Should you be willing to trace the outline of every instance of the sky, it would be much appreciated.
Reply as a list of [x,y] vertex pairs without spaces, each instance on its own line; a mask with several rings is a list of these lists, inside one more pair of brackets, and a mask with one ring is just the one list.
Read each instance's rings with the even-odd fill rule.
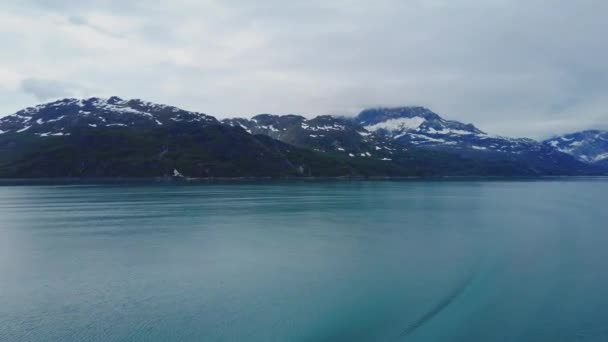
[[123,98],[137,98],[203,112],[221,118],[237,116],[246,117],[261,113],[298,114],[310,117],[322,114],[353,115],[367,107],[417,105],[427,106],[445,118],[474,124],[486,132],[510,136],[539,138],[589,128],[608,128],[608,19],[608,1],[602,0],[317,0],[299,1],[269,0],[19,0],[0,3],[0,117],[26,107],[60,98],[118,95]]

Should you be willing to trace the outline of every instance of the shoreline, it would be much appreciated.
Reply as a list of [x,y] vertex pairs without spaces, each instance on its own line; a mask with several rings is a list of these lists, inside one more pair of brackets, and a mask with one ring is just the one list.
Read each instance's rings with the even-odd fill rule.
[[72,177],[50,178],[0,178],[0,186],[29,185],[79,185],[130,184],[174,184],[178,185],[193,184],[232,183],[263,182],[273,183],[292,182],[337,181],[341,182],[348,181],[365,182],[370,181],[539,181],[562,180],[608,180],[608,175],[563,176],[553,176],[396,176],[350,176],[328,177],[219,177],[197,178],[163,177],[104,177],[78,178]]

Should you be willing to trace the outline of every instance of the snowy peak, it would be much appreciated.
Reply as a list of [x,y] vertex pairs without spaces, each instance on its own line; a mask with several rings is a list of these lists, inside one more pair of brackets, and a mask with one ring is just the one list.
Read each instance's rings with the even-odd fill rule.
[[514,160],[540,160],[544,163],[555,165],[572,161],[572,157],[563,154],[552,147],[530,139],[517,139],[490,135],[482,131],[473,125],[443,118],[426,107],[398,107],[396,108],[382,108],[368,109],[361,112],[354,120],[376,136],[385,138],[395,143],[422,149],[445,151],[465,157],[499,160],[507,159]]
[[384,108],[368,109],[363,111],[354,119],[370,131],[382,131],[387,134],[395,136],[402,135],[407,132],[416,132],[424,134],[440,134],[447,135],[454,134],[458,135],[469,134],[483,135],[486,134],[471,124],[466,124],[456,121],[445,120],[440,116],[429,109],[424,107],[398,107],[394,108]]
[[424,148],[459,149],[466,149],[474,151],[494,150],[507,152],[512,150],[509,145],[495,139],[490,139],[491,137],[471,124],[465,124],[457,121],[447,120],[425,107],[397,107],[395,108],[382,108],[368,109],[361,112],[354,120],[360,124],[367,130],[376,134],[399,142]]
[[69,135],[71,130],[84,127],[93,128],[116,127],[147,127],[152,128],[182,122],[193,122],[205,124],[218,123],[216,119],[201,113],[186,111],[176,107],[153,103],[136,99],[126,100],[115,96],[108,98],[93,97],[86,99],[80,99],[68,98],[24,109],[14,114],[0,119],[0,134],[26,132],[42,136],[48,136]]
[[407,107],[389,107],[366,109],[359,114],[356,119],[358,123],[364,126],[369,126],[395,119],[401,119],[406,118],[411,119],[418,118],[418,120],[434,120],[441,119],[438,115],[427,108],[418,106],[409,106]]
[[608,164],[608,131],[592,130],[588,130],[559,136],[546,140],[544,143],[560,151],[571,155],[584,162],[593,164],[596,163],[603,163]]
[[309,119],[295,115],[284,116],[265,114],[255,116],[251,119],[226,119],[221,123],[242,128],[252,134],[263,134],[290,144],[323,152],[338,152],[356,156],[363,154],[378,155],[381,150],[390,154],[394,151],[404,151],[414,147],[420,149],[443,150],[466,156],[497,155],[501,158],[509,156],[541,153],[548,155],[559,152],[552,148],[530,139],[515,139],[488,135],[473,125],[445,119],[425,107],[399,107],[397,108],[378,108],[365,110],[355,118],[348,118],[324,115]]
[[[18,144],[61,144],[92,136],[111,139],[117,134],[141,145],[142,150],[150,150],[142,145],[154,145],[154,161],[161,159],[170,151],[157,138],[168,136],[184,144],[184,151],[190,153],[193,142],[189,137],[204,137],[208,132],[213,134],[198,142],[204,144],[205,158],[215,155],[222,161],[228,155],[256,158],[263,155],[281,159],[293,149],[309,150],[326,154],[315,168],[338,168],[345,173],[362,160],[370,167],[369,174],[397,174],[430,170],[442,173],[445,163],[465,172],[485,174],[582,174],[604,170],[604,165],[608,166],[608,133],[597,131],[587,131],[555,138],[543,143],[528,139],[516,139],[488,135],[472,125],[446,119],[424,107],[377,108],[365,110],[353,118],[324,115],[309,119],[302,116],[261,114],[249,119],[241,118],[225,119],[220,122],[211,116],[166,105],[153,103],[137,99],[124,99],[114,96],[109,98],[64,99],[28,108],[0,119],[0,142],[9,155]],[[189,168],[173,165],[165,171],[178,177],[182,171],[189,175],[200,169],[202,164]],[[157,137],[151,140],[140,141],[139,136]],[[264,135],[287,144],[279,144],[270,138],[250,135]],[[69,135],[68,139],[45,137]],[[92,161],[94,167],[103,167],[96,161]],[[88,146],[94,152],[98,146]],[[297,159],[305,156],[297,152]],[[282,162],[282,166],[296,164]]]
[[419,129],[422,124],[426,122],[424,118],[416,116],[417,117],[392,118],[385,121],[380,122],[370,125],[365,126],[365,128],[371,131],[383,130],[388,131],[416,130]]

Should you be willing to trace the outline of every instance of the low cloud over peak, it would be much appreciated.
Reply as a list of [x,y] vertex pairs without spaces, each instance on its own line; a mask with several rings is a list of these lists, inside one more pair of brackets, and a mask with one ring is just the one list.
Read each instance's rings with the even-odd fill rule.
[[26,78],[21,81],[20,88],[24,93],[32,96],[39,101],[43,101],[68,97],[80,97],[85,96],[92,92],[83,86],[76,83],[69,82],[58,80],[31,78]]

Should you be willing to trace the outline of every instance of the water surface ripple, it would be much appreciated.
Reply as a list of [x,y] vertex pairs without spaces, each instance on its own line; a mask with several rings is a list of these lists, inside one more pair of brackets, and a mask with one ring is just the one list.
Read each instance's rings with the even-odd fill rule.
[[281,182],[184,185],[161,184],[0,186],[0,341],[425,341],[608,341],[608,273],[604,264],[608,257],[608,212],[606,208],[607,180],[590,178],[513,181],[449,181]]

